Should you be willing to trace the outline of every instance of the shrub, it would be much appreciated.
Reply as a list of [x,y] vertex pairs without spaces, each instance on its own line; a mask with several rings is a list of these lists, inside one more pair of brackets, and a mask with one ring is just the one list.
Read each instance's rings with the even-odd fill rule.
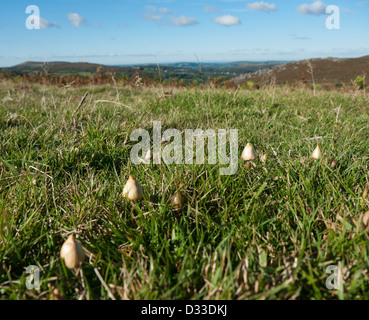
[[361,77],[362,76],[357,76],[354,82],[353,81],[354,86],[360,90],[364,90],[365,86],[365,76]]
[[248,89],[252,89],[254,87],[255,83],[252,81],[247,81],[247,87]]

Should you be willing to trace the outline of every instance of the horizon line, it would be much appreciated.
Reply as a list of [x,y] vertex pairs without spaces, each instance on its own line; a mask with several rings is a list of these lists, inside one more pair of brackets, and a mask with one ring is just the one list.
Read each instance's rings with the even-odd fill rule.
[[51,60],[47,61],[39,59],[32,60],[28,60],[14,65],[6,66],[1,66],[0,68],[10,68],[18,66],[22,64],[29,63],[84,63],[100,65],[112,67],[134,66],[153,65],[165,65],[185,63],[206,64],[217,64],[250,62],[254,63],[261,62],[287,62],[285,63],[294,62],[318,59],[356,59],[366,57],[367,55],[355,57],[345,57],[341,58],[332,56],[308,58],[300,59],[289,59],[285,60],[277,59],[255,60],[254,59],[246,60],[207,60],[202,62],[189,60],[187,61],[183,60],[179,60],[174,62],[164,62],[158,63],[152,62],[130,63],[118,63],[112,64],[92,62],[82,61],[70,61],[69,59],[65,60]]

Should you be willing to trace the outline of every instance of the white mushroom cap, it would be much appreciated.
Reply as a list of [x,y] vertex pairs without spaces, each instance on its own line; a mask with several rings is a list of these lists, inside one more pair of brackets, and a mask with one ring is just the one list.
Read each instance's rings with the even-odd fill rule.
[[140,185],[132,175],[130,175],[128,180],[123,190],[123,197],[127,198],[129,200],[141,200],[143,196],[142,188]]
[[318,160],[322,154],[321,150],[319,146],[319,144],[313,152],[311,156],[312,159]]
[[61,247],[60,255],[61,257],[64,261],[67,268],[71,269],[75,269],[80,267],[85,258],[85,253],[82,247],[79,242],[75,240],[74,235],[75,234],[71,234]]
[[248,143],[244,149],[242,153],[241,158],[246,161],[252,161],[256,159],[256,154],[251,144],[252,143]]

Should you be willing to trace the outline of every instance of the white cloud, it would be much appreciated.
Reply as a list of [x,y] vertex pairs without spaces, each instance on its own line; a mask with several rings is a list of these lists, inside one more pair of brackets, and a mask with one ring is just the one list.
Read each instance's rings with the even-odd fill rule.
[[172,14],[173,12],[173,11],[167,8],[159,8],[159,12],[163,14]]
[[143,14],[142,16],[145,20],[152,21],[157,21],[162,19],[162,16],[158,15],[151,14],[147,13],[148,14]]
[[203,8],[205,12],[215,12],[219,10],[215,7],[210,7],[208,6]]
[[247,8],[251,10],[267,12],[276,11],[277,9],[276,5],[271,3],[261,2],[255,2],[247,4]]
[[300,14],[309,15],[321,15],[326,13],[326,7],[327,7],[324,3],[320,1],[317,1],[311,4],[303,4],[298,7],[298,9],[297,9]]
[[149,12],[142,15],[142,16],[145,20],[152,21],[158,21],[163,19],[162,15],[168,14],[172,14],[173,12],[173,11],[167,8],[161,7],[163,8],[158,8],[154,6],[145,6],[146,10],[150,11]]
[[71,25],[75,27],[79,27],[82,24],[86,22],[86,20],[85,18],[81,16],[76,13],[71,13],[67,15],[68,19],[71,23]]
[[46,29],[51,27],[55,27],[60,28],[60,26],[56,23],[51,23],[45,19],[44,19],[40,17],[40,28],[42,29]]
[[173,17],[172,19],[173,23],[177,26],[188,26],[198,24],[198,22],[195,18],[187,17],[183,15],[179,16],[181,17]]
[[214,19],[214,21],[220,25],[224,26],[228,26],[239,25],[241,22],[239,18],[229,15],[223,15],[225,16],[221,16]]
[[145,6],[146,10],[150,11],[154,13],[158,11],[162,14],[172,14],[173,12],[173,11],[169,9],[164,7],[160,8],[155,7],[157,6],[153,6],[147,5],[149,6]]

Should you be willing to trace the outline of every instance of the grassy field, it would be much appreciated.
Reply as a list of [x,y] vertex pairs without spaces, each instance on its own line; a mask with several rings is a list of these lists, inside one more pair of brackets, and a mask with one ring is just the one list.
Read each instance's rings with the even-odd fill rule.
[[[168,95],[160,88],[116,88],[112,86],[73,88],[60,88],[35,85],[22,87],[3,81],[0,88],[0,299],[51,299],[53,289],[58,288],[65,299],[369,299],[369,236],[362,223],[362,214],[369,210],[369,200],[364,189],[369,181],[369,101],[363,94],[351,94],[319,92],[314,96],[312,91],[273,87],[255,91],[175,89]],[[137,142],[130,142],[130,135],[137,127],[152,131],[152,121],[161,121],[164,129],[239,129],[239,157],[246,143],[251,142],[257,152],[258,158],[250,168],[240,158],[238,172],[231,176],[219,176],[219,165],[133,165],[130,160],[130,150]],[[84,246],[89,256],[78,273],[67,269],[60,259],[60,246],[72,231]],[[134,204],[122,197],[123,187],[131,173],[143,187],[144,199]],[[41,286],[39,290],[27,290],[26,285],[26,267],[33,264],[40,268]],[[328,290],[326,268],[330,265],[338,266],[342,284],[339,289]],[[171,197],[178,188],[188,201],[183,212],[175,212],[170,205]],[[335,158],[337,165],[333,168],[322,158],[316,162],[309,158],[318,143],[328,159]],[[86,92],[90,93],[81,107],[76,108]],[[259,157],[267,153],[267,161],[263,165]],[[105,100],[119,103],[95,102]]]

